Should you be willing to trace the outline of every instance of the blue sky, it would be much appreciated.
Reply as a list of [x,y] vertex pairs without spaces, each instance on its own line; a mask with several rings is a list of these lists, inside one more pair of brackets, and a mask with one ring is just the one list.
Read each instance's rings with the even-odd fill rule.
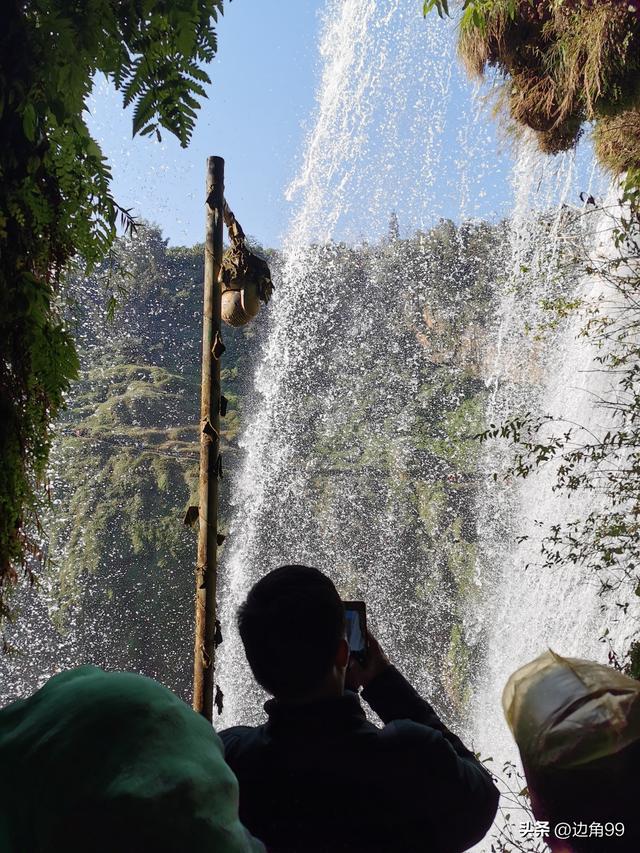
[[[285,191],[304,163],[305,142],[314,125],[323,66],[318,50],[323,8],[329,2],[335,19],[342,6],[340,0],[234,0],[225,4],[225,14],[218,26],[219,52],[209,71],[212,81],[189,149],[184,149],[166,132],[161,140],[131,138],[131,111],[122,111],[121,97],[101,78],[96,80],[88,123],[112,164],[115,197],[121,205],[133,208],[136,215],[158,224],[173,245],[190,245],[203,239],[203,187],[206,156],[217,153],[225,158],[225,196],[246,231],[266,246],[280,246],[297,206],[285,199]],[[336,235],[356,239],[381,233],[390,207],[398,208],[401,228],[423,227],[440,216],[497,218],[509,212],[513,200],[509,179],[511,158],[496,140],[495,124],[488,109],[473,101],[473,90],[455,57],[452,22],[442,22],[434,15],[423,21],[420,0],[378,0],[368,25],[373,32],[388,6],[405,29],[404,43],[388,34],[371,39],[367,62],[375,67],[379,48],[397,53],[387,63],[391,76],[370,113],[369,136],[358,161],[341,184],[345,191],[344,214],[336,225]],[[389,169],[388,191],[379,178],[380,169]],[[413,137],[400,127],[407,118],[413,122]],[[377,207],[361,202],[378,192]],[[403,106],[390,102],[408,96]],[[385,113],[398,125],[393,131]]]
[[225,14],[218,26],[219,48],[217,58],[208,70],[212,81],[190,147],[185,150],[167,133],[163,133],[161,144],[149,139],[131,139],[131,110],[122,111],[120,95],[111,90],[102,77],[96,81],[88,123],[112,164],[115,198],[125,207],[133,206],[138,214],[161,225],[172,244],[190,244],[203,240],[203,191],[205,160],[210,153],[225,157],[226,197],[247,232],[274,246],[287,226],[290,212],[282,191],[294,174],[303,139],[301,125],[310,114],[314,104],[317,33],[320,25],[316,0],[278,0],[277,4],[258,0],[235,0],[225,4]]

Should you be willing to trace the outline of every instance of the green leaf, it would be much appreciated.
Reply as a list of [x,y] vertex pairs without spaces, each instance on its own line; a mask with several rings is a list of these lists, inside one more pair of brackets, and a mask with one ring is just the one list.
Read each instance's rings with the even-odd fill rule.
[[137,102],[134,112],[132,126],[132,135],[135,136],[144,127],[150,122],[157,109],[157,102],[155,90],[149,90]]
[[190,21],[187,21],[186,25],[179,28],[176,34],[176,45],[178,49],[183,55],[187,56],[191,55],[195,44],[196,34]]
[[186,70],[186,72],[188,75],[208,85],[211,81],[207,73],[191,62]]
[[86,152],[87,156],[93,157],[101,161],[103,160],[103,155],[101,150],[98,144],[94,139],[90,138],[86,146]]
[[445,16],[449,16],[448,0],[425,0],[423,7],[423,16],[426,18],[429,13],[435,8],[440,18],[444,18]]
[[32,103],[27,103],[23,110],[22,123],[24,134],[29,141],[34,141],[37,121],[37,116],[35,108]]

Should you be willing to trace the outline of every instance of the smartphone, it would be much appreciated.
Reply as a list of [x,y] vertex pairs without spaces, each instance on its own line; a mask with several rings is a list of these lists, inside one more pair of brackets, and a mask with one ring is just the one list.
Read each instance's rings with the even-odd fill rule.
[[347,639],[350,649],[350,653],[361,665],[365,665],[368,650],[366,616],[366,607],[364,601],[342,601],[345,609]]

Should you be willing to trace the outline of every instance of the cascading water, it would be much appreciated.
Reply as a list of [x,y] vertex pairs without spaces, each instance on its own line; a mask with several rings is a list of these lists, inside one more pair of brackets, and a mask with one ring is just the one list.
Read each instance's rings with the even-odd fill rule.
[[[450,568],[460,544],[477,547],[448,528],[437,549],[419,510],[434,503],[434,482],[458,477],[425,449],[424,432],[438,398],[424,404],[433,354],[420,331],[434,301],[424,252],[422,275],[411,275],[401,251],[395,256],[395,286],[381,273],[379,260],[362,264],[328,241],[340,237],[375,236],[393,208],[414,228],[433,221],[435,176],[445,168],[461,170],[455,183],[460,188],[486,168],[480,155],[454,163],[442,153],[442,138],[451,120],[452,33],[433,25],[423,30],[398,2],[331,2],[321,44],[324,66],[315,126],[308,140],[303,164],[289,191],[302,194],[285,247],[285,257],[260,367],[250,422],[242,438],[247,458],[235,492],[236,513],[222,570],[226,642],[219,661],[226,702],[223,724],[260,718],[259,692],[249,675],[232,617],[249,586],[268,569],[286,562],[309,562],[331,573],[345,597],[364,597],[383,643],[419,689],[439,695],[440,710],[460,713],[462,704],[447,687],[463,663],[470,683],[486,635],[490,646],[500,642],[493,598],[498,579],[491,565],[503,565],[519,527],[523,499],[482,493],[477,509],[481,538],[478,562],[463,584]],[[563,209],[588,186],[589,153],[546,161],[524,142],[513,173],[514,204],[505,247],[496,248],[496,273],[505,264],[495,342],[483,341],[495,366],[476,365],[476,376],[489,386],[491,417],[499,418],[515,405],[545,406],[555,353],[545,355],[523,329],[539,320],[538,293],[523,293],[533,265],[552,269],[563,234]],[[495,694],[483,686],[475,705],[485,719],[502,716]],[[456,133],[460,142],[477,133],[471,104]],[[457,290],[456,273],[452,271],[436,284],[438,292]],[[484,752],[495,740],[481,724],[477,726],[478,747]],[[533,374],[526,383],[513,382],[525,363]],[[568,338],[558,343],[561,361],[567,365]],[[456,642],[470,653],[461,661]],[[468,439],[472,424],[458,434]],[[473,486],[463,500],[473,503]]]
[[[320,49],[324,62],[315,125],[308,138],[303,163],[288,196],[301,196],[287,240],[249,424],[242,439],[246,454],[244,469],[234,489],[235,516],[221,573],[226,640],[221,650],[220,671],[226,698],[225,722],[253,719],[262,712],[233,627],[233,614],[249,586],[268,569],[285,562],[306,562],[320,566],[334,577],[345,596],[365,598],[382,640],[418,685],[427,690],[444,655],[435,651],[450,632],[451,590],[429,581],[437,555],[413,522],[421,497],[410,481],[422,482],[425,493],[436,476],[434,459],[420,442],[422,413],[430,406],[421,390],[431,355],[419,336],[433,291],[448,292],[459,307],[455,269],[447,270],[444,280],[429,282],[428,250],[425,246],[410,272],[399,250],[383,272],[379,248],[363,243],[384,233],[391,210],[401,211],[402,226],[410,231],[432,224],[448,212],[470,204],[459,196],[460,187],[479,192],[498,166],[481,155],[467,161],[465,152],[483,147],[470,98],[468,111],[452,115],[451,89],[465,88],[456,76],[452,30],[424,23],[418,14],[397,0],[337,0],[328,4]],[[462,143],[455,160],[442,152],[445,130]],[[333,239],[360,240],[359,252],[351,255]],[[422,582],[423,597],[415,595]]]
[[[508,464],[508,448],[491,445],[482,458],[487,477],[475,501],[479,541],[471,591],[452,619],[452,593],[442,582],[437,555],[409,518],[406,482],[433,482],[433,458],[421,454],[425,367],[433,353],[401,329],[403,319],[424,320],[432,297],[424,275],[410,282],[400,253],[396,258],[398,287],[389,293],[376,268],[354,269],[329,241],[337,237],[371,237],[393,208],[414,227],[433,220],[432,178],[443,166],[441,135],[450,116],[446,100],[451,84],[451,34],[429,26],[430,45],[416,44],[417,28],[396,3],[346,1],[330,4],[321,49],[325,62],[316,122],[299,175],[289,190],[303,194],[286,244],[285,259],[256,386],[253,414],[243,439],[247,459],[235,495],[236,513],[223,569],[226,579],[223,609],[228,637],[219,663],[227,704],[222,723],[257,721],[261,716],[259,697],[232,626],[233,614],[251,584],[268,569],[285,562],[309,562],[331,573],[345,597],[364,597],[382,642],[418,688],[430,693],[442,712],[461,711],[447,694],[448,669],[460,662],[451,652],[453,634],[463,637],[478,670],[465,672],[476,693],[466,707],[467,731],[473,733],[476,748],[499,763],[517,757],[502,717],[500,694],[511,671],[550,645],[561,653],[604,659],[607,651],[597,640],[612,614],[601,614],[595,587],[575,569],[556,576],[523,567],[537,561],[545,526],[588,510],[589,497],[571,502],[553,495],[551,471],[505,490],[495,485],[489,473]],[[543,345],[528,330],[544,320],[538,302],[560,286],[553,275],[567,234],[567,211],[575,210],[580,192],[602,190],[588,149],[550,160],[538,154],[526,139],[521,143],[512,178],[514,200],[505,248],[495,256],[501,286],[495,335],[483,341],[487,356],[479,372],[489,391],[488,420],[500,421],[517,410],[543,412],[587,425],[598,422],[594,400],[609,380],[591,371],[594,348],[577,338],[582,319],[573,319]],[[463,191],[470,175],[481,173],[477,148],[454,183]],[[562,286],[574,295],[598,288],[598,282],[568,281],[565,269]],[[477,131],[468,115],[456,137],[462,146]],[[439,57],[420,69],[414,63],[421,55]],[[403,127],[407,114],[414,118],[410,128]],[[454,276],[439,289],[456,286]],[[514,548],[517,535],[530,537]],[[370,468],[352,463],[372,459]]]
[[[620,608],[617,596],[599,596],[601,580],[575,565],[544,566],[541,554],[542,539],[549,536],[554,525],[563,525],[607,508],[607,499],[600,489],[575,491],[556,490],[557,464],[550,463],[523,480],[508,478],[506,484],[487,483],[485,511],[479,510],[482,548],[479,567],[487,592],[479,617],[485,657],[469,716],[484,754],[496,756],[494,768],[500,773],[499,762],[517,762],[517,751],[501,711],[501,695],[509,675],[519,667],[550,648],[561,655],[606,661],[608,648],[602,641],[605,635],[618,652],[627,647],[637,619],[637,607]],[[563,203],[556,208],[555,219],[547,222],[543,230],[555,233],[555,241],[532,240],[531,230],[523,236],[515,227],[514,268],[502,302],[501,339],[492,376],[493,392],[487,418],[498,422],[518,412],[530,411],[552,417],[553,423],[539,438],[572,430],[574,444],[586,443],[616,427],[613,407],[602,404],[614,402],[620,395],[617,376],[600,364],[607,350],[583,333],[588,312],[598,306],[614,318],[622,306],[620,291],[598,269],[608,269],[618,254],[611,232],[620,214],[615,187],[604,197],[605,183],[597,178],[585,195],[595,194],[603,207],[576,216],[581,246],[592,272],[572,280],[563,272],[564,295],[583,304],[553,335],[543,336],[545,352],[525,351],[520,344],[524,317],[535,339],[535,329],[549,320],[549,311],[539,307],[542,299],[554,294],[554,263],[570,230]],[[507,444],[490,443],[485,456],[487,471],[505,472],[514,455]],[[528,244],[527,291],[518,293],[516,283],[522,268],[522,243]],[[531,148],[523,159],[531,168]]]
[[[560,415],[587,425],[598,422],[592,394],[605,392],[603,374],[588,374],[594,351],[576,338],[578,320],[567,323],[544,345],[524,330],[540,323],[539,299],[558,287],[554,272],[567,232],[567,211],[582,190],[593,191],[589,151],[546,161],[524,141],[512,174],[513,203],[508,224],[488,226],[472,219],[483,207],[479,200],[503,180],[475,95],[458,74],[452,27],[433,20],[424,23],[416,6],[400,0],[328,0],[320,48],[323,66],[315,119],[297,175],[287,194],[297,204],[278,269],[255,387],[244,410],[243,466],[232,487],[233,517],[220,569],[223,635],[217,672],[225,695],[225,711],[216,726],[261,719],[260,693],[250,676],[234,626],[234,612],[253,581],[281,563],[307,562],[330,573],[345,598],[364,598],[381,643],[419,689],[486,755],[498,762],[514,757],[514,747],[503,723],[499,695],[512,669],[550,645],[560,653],[603,658],[598,599],[577,571],[554,575],[523,567],[537,560],[543,524],[585,510],[551,495],[551,472],[502,488],[489,475],[508,466],[507,446],[488,446],[480,458],[472,435],[482,428],[482,417],[498,422],[520,408]],[[41,621],[23,614],[25,648],[38,632],[37,654],[30,663],[3,664],[3,698],[26,694],[56,668],[96,658],[51,631],[41,631],[54,596],[39,601]],[[115,542],[108,567],[121,586],[128,585],[119,542]],[[564,285],[586,294],[599,283],[577,280]],[[127,635],[126,617],[120,616],[119,633]],[[457,227],[439,217],[462,220]],[[516,547],[519,534],[531,537]]]

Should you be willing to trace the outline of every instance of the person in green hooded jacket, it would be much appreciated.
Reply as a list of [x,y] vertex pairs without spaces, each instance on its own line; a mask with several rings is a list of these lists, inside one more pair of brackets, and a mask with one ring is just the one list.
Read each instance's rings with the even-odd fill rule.
[[0,711],[0,852],[5,853],[179,853],[186,850],[202,853],[265,853],[265,847],[242,826],[238,818],[238,782],[224,760],[222,743],[210,724],[167,689],[151,679],[130,673],[106,672],[90,665],[54,676],[31,697],[14,702]]

